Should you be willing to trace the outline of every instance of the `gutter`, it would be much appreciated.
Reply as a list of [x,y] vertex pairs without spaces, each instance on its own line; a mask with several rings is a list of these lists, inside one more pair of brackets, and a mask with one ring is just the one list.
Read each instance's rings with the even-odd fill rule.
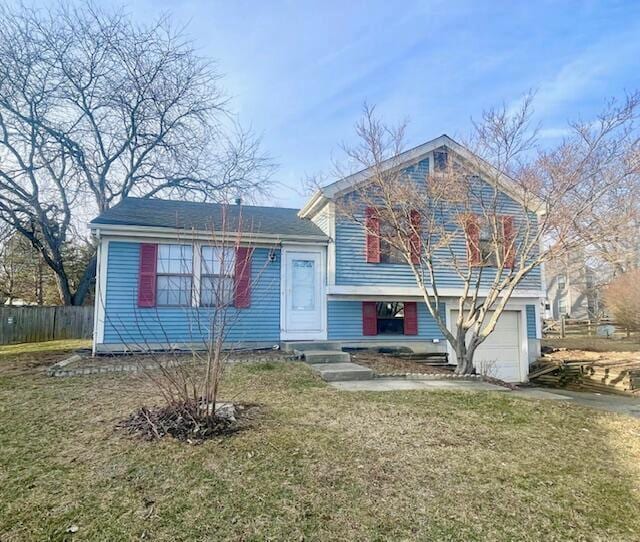
[[312,243],[326,245],[330,242],[327,236],[321,235],[298,235],[276,234],[256,234],[249,232],[227,232],[223,234],[204,230],[191,230],[152,226],[118,225],[108,224],[90,223],[89,227],[93,233],[99,236],[117,236],[141,238],[164,238],[190,240],[235,241],[239,238],[256,243],[262,243],[270,245],[275,245],[285,242]]

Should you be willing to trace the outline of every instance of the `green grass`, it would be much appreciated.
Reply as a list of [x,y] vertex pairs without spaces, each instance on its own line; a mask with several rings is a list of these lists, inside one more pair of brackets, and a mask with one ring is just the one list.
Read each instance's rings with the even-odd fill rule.
[[[194,447],[170,439],[147,444],[114,430],[116,423],[136,407],[158,399],[147,383],[132,375],[54,379],[43,376],[40,354],[13,359],[13,370],[0,369],[0,540],[409,540],[637,540],[640,527],[640,420],[579,408],[563,402],[537,402],[513,398],[507,393],[395,392],[377,393],[340,393],[317,380],[302,363],[235,366],[225,380],[223,397],[264,404],[264,411],[251,429]],[[65,533],[72,524],[79,528],[75,535]]]
[[24,343],[0,346],[0,358],[7,356],[13,356],[25,354],[32,354],[46,352],[53,352],[68,351],[80,348],[91,348],[91,340],[75,339],[73,340],[63,340],[29,343]]

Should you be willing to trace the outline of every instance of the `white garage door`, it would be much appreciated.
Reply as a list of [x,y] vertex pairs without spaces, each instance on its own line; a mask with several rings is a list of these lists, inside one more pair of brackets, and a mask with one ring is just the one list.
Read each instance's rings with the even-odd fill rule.
[[[501,316],[495,329],[483,343],[476,350],[474,358],[474,364],[478,373],[497,378],[509,382],[520,382],[525,377],[521,370],[520,325],[520,311],[504,311]],[[457,311],[451,311],[451,322],[454,326],[457,316]],[[456,364],[455,352],[452,360]]]

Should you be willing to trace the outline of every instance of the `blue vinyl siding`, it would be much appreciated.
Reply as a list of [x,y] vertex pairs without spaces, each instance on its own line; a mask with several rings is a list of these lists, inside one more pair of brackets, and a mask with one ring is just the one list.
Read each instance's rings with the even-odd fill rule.
[[[418,301],[418,335],[408,336],[399,335],[387,336],[383,335],[377,336],[364,336],[362,324],[362,301],[353,301],[329,300],[327,312],[328,322],[328,340],[378,340],[387,338],[396,340],[418,340],[445,339],[435,321],[429,313],[424,302]],[[444,315],[445,307],[442,303],[440,313]]]
[[531,304],[527,305],[526,306],[527,332],[527,337],[533,339],[538,338],[536,328],[537,328],[536,321],[536,315],[535,306]]
[[326,207],[320,211],[313,219],[313,221],[325,234],[329,235],[329,219],[328,208]]
[[[415,280],[407,264],[375,263],[367,263],[365,253],[365,232],[361,225],[344,217],[337,217],[335,238],[336,254],[336,285],[384,285],[415,286]],[[462,281],[452,268],[446,265],[451,259],[449,247],[438,250],[435,261],[440,260],[440,265],[436,269],[436,280],[439,288],[453,288],[462,286]],[[517,221],[522,215],[521,206],[504,194],[499,195],[498,210],[502,214],[515,216]],[[424,160],[406,170],[408,178],[416,182],[423,182],[428,171],[428,161]],[[540,269],[536,268],[519,284],[518,289],[533,289],[537,290],[541,289]],[[454,254],[464,262],[466,256],[466,248],[464,239],[461,234],[451,245]],[[483,284],[489,284],[496,272],[490,268],[484,268],[482,280]],[[444,213],[442,217],[447,231],[454,231],[458,228]],[[536,216],[530,213],[529,220],[536,222]],[[357,194],[353,193],[347,198],[356,198]],[[490,190],[489,186],[485,184],[482,189]],[[365,210],[363,204],[361,211],[363,217]]]
[[[137,308],[137,299],[139,255],[139,243],[110,241],[109,245],[106,288],[104,344],[123,343],[128,346],[143,347],[145,343],[198,342],[206,340],[212,323],[212,308],[175,307]],[[256,341],[278,343],[280,335],[280,254],[277,250],[275,261],[268,261],[269,250],[265,248],[256,248],[253,255],[251,305],[245,309],[229,309],[226,320],[232,323],[227,338],[228,342]]]

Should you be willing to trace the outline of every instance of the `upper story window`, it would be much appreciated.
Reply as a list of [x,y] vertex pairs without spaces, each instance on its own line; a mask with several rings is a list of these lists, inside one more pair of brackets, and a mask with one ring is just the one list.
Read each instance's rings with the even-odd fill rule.
[[156,302],[158,306],[191,306],[191,301],[193,281],[193,245],[171,244],[159,244],[157,255],[157,293]]
[[203,246],[201,253],[202,260],[201,271],[200,304],[203,306],[224,306],[233,303],[234,292],[235,250],[232,248],[227,248],[207,246]]
[[433,152],[434,162],[434,171],[443,171],[447,169],[448,163],[448,152],[445,150],[436,150]]
[[557,278],[557,286],[558,290],[565,290],[566,288],[566,275],[564,274],[559,274]]
[[[483,220],[480,222],[479,235],[479,248],[482,265],[498,267],[498,254],[502,254],[504,243],[504,229],[499,221],[495,230],[488,220]],[[493,238],[495,233],[497,238]]]
[[394,228],[387,222],[381,220],[380,227],[380,262],[387,263],[406,263],[401,250],[400,250],[390,243],[387,240],[394,237]]

